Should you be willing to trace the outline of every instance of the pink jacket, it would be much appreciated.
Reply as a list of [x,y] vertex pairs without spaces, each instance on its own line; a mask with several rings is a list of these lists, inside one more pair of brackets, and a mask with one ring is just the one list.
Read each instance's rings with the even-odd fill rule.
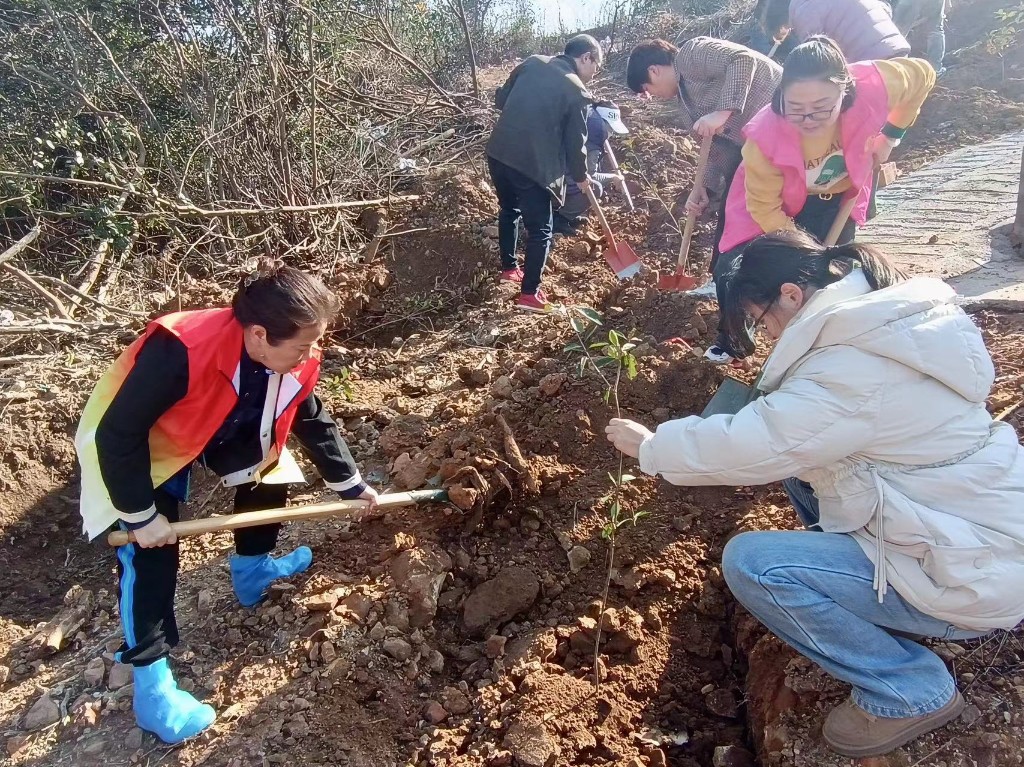
[[[845,162],[852,186],[850,194],[856,194],[859,200],[851,216],[858,225],[862,225],[866,219],[873,178],[873,162],[868,147],[869,141],[882,130],[888,116],[888,93],[881,74],[873,62],[862,62],[849,66],[857,87],[855,103],[841,116],[840,132]],[[798,130],[783,117],[774,113],[769,105],[761,109],[744,128],[743,135],[747,141],[753,141],[769,161],[783,173],[782,210],[792,219],[803,209],[807,198],[807,184],[801,137]],[[742,162],[731,184],[725,208],[725,222],[719,250],[724,253],[747,242],[764,233],[747,210],[745,196],[746,169]]]
[[849,62],[884,59],[909,55],[912,48],[894,23],[889,5],[881,0],[791,0],[789,10],[790,21],[794,34],[802,41],[813,35],[824,34],[834,39]]

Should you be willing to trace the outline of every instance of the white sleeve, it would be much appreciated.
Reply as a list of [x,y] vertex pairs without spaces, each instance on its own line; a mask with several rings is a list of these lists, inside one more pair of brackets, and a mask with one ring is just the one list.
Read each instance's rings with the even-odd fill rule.
[[[778,481],[827,464],[858,452],[871,443],[885,383],[879,375],[865,387],[865,375],[860,374],[844,379],[836,375],[835,354],[821,354],[809,359],[779,389],[746,406],[735,415],[717,415],[705,419],[695,416],[662,423],[654,434],[642,443],[639,453],[640,467],[645,473],[662,475],[667,481],[679,485],[757,485]],[[881,372],[885,367],[867,362],[860,371]],[[848,355],[842,369],[851,370]]]

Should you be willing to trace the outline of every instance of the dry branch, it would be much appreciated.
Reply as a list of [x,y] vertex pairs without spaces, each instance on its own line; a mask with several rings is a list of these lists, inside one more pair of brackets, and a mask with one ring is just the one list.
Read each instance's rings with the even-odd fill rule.
[[62,319],[70,319],[71,316],[68,310],[58,298],[37,282],[28,274],[8,263],[3,263],[0,267],[8,272],[25,284],[46,301]]
[[0,265],[16,257],[38,238],[41,230],[38,224],[19,240],[1,254],[0,252]]

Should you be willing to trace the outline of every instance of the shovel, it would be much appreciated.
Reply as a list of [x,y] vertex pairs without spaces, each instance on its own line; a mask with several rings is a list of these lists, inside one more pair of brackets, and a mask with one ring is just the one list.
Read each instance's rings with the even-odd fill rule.
[[[704,418],[719,414],[736,414],[740,410],[759,396],[758,391],[763,371],[757,378],[751,387],[731,377],[725,378],[701,414]],[[856,204],[856,196],[852,196],[847,200],[843,202],[823,243],[828,246],[835,245]]]
[[603,255],[606,261],[618,278],[624,280],[635,276],[640,270],[640,262],[631,246],[623,241],[616,241],[597,199],[589,183],[585,188],[587,196],[591,205],[597,214],[603,231],[608,242],[608,246],[604,250]]
[[[334,517],[368,508],[370,502],[363,500],[339,501],[286,508],[278,508],[171,523],[171,527],[179,538],[199,535],[209,532],[215,532],[284,522]],[[378,496],[377,508],[393,508],[431,501],[446,501],[448,496],[446,490],[422,490]],[[136,540],[132,531],[114,531],[108,534],[107,541],[110,546],[122,546]]]
[[604,148],[605,154],[614,173],[618,174],[619,180],[616,182],[628,205],[631,212],[635,211],[634,203],[624,178],[620,171],[618,163],[610,144],[607,139],[604,144]]
[[[670,291],[688,291],[697,287],[698,282],[696,278],[686,272],[686,266],[690,244],[696,221],[696,214],[688,214],[686,220],[675,273],[671,274],[660,275],[657,286],[659,290]],[[703,185],[708,160],[713,141],[712,137],[703,138],[695,176],[695,185]]]

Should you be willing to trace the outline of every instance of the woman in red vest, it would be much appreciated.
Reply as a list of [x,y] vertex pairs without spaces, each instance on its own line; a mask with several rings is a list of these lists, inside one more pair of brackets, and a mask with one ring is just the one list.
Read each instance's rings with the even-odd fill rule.
[[[835,41],[819,35],[794,48],[785,61],[781,83],[772,102],[751,119],[744,128],[743,160],[728,190],[718,249],[721,254],[714,267],[716,285],[748,242],[764,233],[801,228],[824,240],[845,199],[856,197],[851,220],[840,236],[839,244],[853,241],[855,228],[866,221],[872,191],[875,166],[884,163],[918,115],[935,82],[935,71],[927,61],[909,58],[847,63]],[[721,336],[705,355],[714,363],[727,363],[737,356]]]
[[[170,523],[178,520],[179,504],[187,499],[191,466],[198,461],[222,478],[224,486],[235,487],[235,512],[284,506],[289,482],[302,481],[302,474],[284,446],[290,433],[296,436],[329,486],[343,498],[376,501],[376,491],[366,485],[333,419],[313,391],[319,375],[320,355],[317,344],[338,310],[338,300],[318,279],[274,261],[243,280],[229,308],[182,312],[155,319],[99,381],[84,411],[75,442],[82,468],[81,509],[86,533],[93,539],[114,525],[134,532],[136,543],[118,548],[119,604],[125,639],[115,658],[134,667],[134,709],[139,726],[173,745],[197,734],[214,722],[214,710],[177,687],[168,664],[168,652],[179,642],[173,602],[180,552]],[[280,525],[237,529],[230,570],[236,596],[243,606],[257,605],[272,581],[303,572],[311,565],[312,552],[305,545],[280,558],[272,557]]]

